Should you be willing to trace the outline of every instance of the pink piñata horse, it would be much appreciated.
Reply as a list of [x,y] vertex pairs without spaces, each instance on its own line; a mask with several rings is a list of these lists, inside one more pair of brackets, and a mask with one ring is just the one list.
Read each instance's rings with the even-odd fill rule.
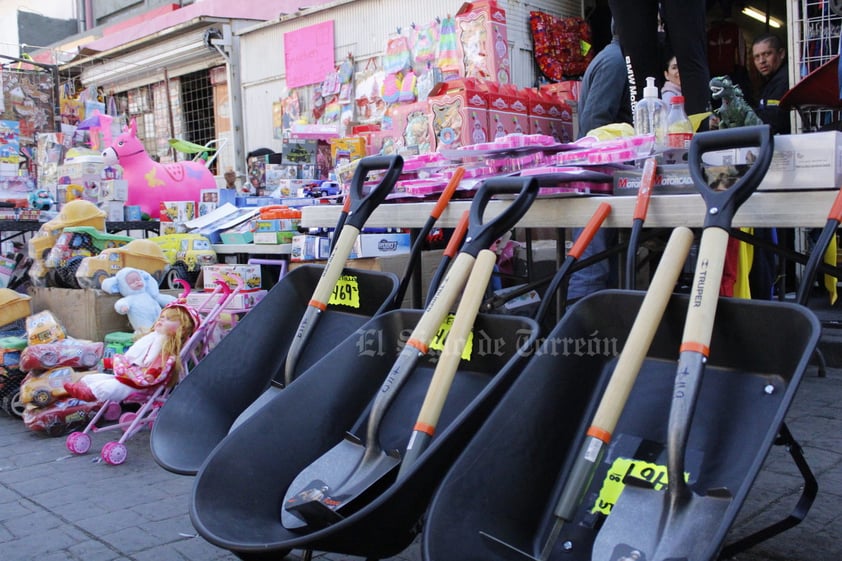
[[200,197],[200,189],[216,189],[216,181],[211,172],[200,162],[184,161],[168,164],[158,163],[151,159],[142,143],[137,137],[136,121],[132,119],[129,125],[102,154],[106,165],[120,164],[124,171],[124,178],[128,184],[128,196],[127,205],[139,205],[142,211],[155,219],[159,218],[161,201],[198,201]]

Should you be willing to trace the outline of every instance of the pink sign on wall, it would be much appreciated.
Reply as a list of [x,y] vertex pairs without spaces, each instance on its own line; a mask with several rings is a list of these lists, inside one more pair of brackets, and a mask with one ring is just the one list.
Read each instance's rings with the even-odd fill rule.
[[335,67],[334,52],[334,22],[331,20],[284,34],[284,55],[286,74],[286,84],[288,88],[294,88],[322,82],[328,72],[333,71]]

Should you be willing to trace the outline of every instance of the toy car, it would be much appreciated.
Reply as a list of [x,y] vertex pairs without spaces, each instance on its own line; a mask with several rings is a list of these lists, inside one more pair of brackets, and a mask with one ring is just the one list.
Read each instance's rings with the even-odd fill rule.
[[66,338],[66,333],[64,329],[50,310],[45,310],[26,317],[26,332],[29,345],[49,343]]
[[56,241],[44,262],[45,268],[55,270],[54,279],[59,286],[69,288],[79,288],[76,273],[84,258],[100,254],[104,249],[123,247],[135,239],[129,236],[107,233],[90,226],[66,227]]
[[30,194],[28,198],[30,207],[39,210],[47,211],[51,209],[55,203],[49,191],[42,189],[38,189]]
[[95,367],[103,355],[104,343],[67,338],[53,343],[30,345],[20,355],[20,368],[27,373],[34,370],[45,370],[58,367],[65,367],[88,369]]
[[183,279],[193,286],[203,266],[217,264],[217,256],[209,239],[201,234],[170,234],[149,238],[161,247],[170,265],[162,284],[163,288],[177,289],[182,288],[174,279]]
[[126,267],[130,267],[146,271],[152,275],[159,283],[163,281],[169,262],[161,247],[150,239],[135,239],[124,246],[117,248],[106,249],[97,255],[83,258],[75,273],[77,285],[83,288],[100,288],[104,279],[114,276],[117,272]]
[[58,399],[68,395],[64,387],[64,383],[76,382],[89,372],[78,372],[69,367],[60,367],[40,373],[34,372],[28,373],[21,384],[21,390],[20,399],[23,404],[30,404],[36,407],[45,407],[53,403]]

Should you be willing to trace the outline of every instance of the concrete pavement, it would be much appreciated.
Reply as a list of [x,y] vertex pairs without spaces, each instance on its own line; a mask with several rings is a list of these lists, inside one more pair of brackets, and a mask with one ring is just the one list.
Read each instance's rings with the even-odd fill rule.
[[[20,420],[0,414],[0,560],[6,561],[232,561],[237,556],[211,545],[198,536],[187,515],[192,478],[170,474],[156,465],[149,451],[148,432],[141,433],[128,442],[128,458],[125,464],[115,467],[93,462],[97,451],[111,437],[108,433],[94,434],[92,452],[85,456],[73,457],[65,450],[63,437],[53,438],[29,431]],[[786,420],[819,482],[818,498],[803,523],[736,556],[739,561],[818,561],[842,559],[842,368],[830,368],[826,378],[817,378],[815,366],[807,372]],[[730,534],[735,539],[788,515],[798,499],[802,481],[784,446],[774,446]],[[417,561],[422,558],[418,544],[389,561]],[[361,559],[332,553],[315,553],[313,558],[328,561],[349,561]],[[294,551],[287,559],[298,560],[303,552]]]

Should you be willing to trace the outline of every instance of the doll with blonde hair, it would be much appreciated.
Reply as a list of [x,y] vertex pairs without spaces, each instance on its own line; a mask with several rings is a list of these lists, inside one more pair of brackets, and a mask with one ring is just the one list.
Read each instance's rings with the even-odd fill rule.
[[178,300],[165,306],[154,325],[152,331],[140,338],[123,354],[113,356],[113,374],[95,372],[84,376],[77,382],[64,384],[65,389],[72,397],[91,402],[111,400],[120,402],[136,391],[154,387],[165,382],[171,384],[178,380],[181,365],[179,356],[184,345],[200,323],[197,311]]

